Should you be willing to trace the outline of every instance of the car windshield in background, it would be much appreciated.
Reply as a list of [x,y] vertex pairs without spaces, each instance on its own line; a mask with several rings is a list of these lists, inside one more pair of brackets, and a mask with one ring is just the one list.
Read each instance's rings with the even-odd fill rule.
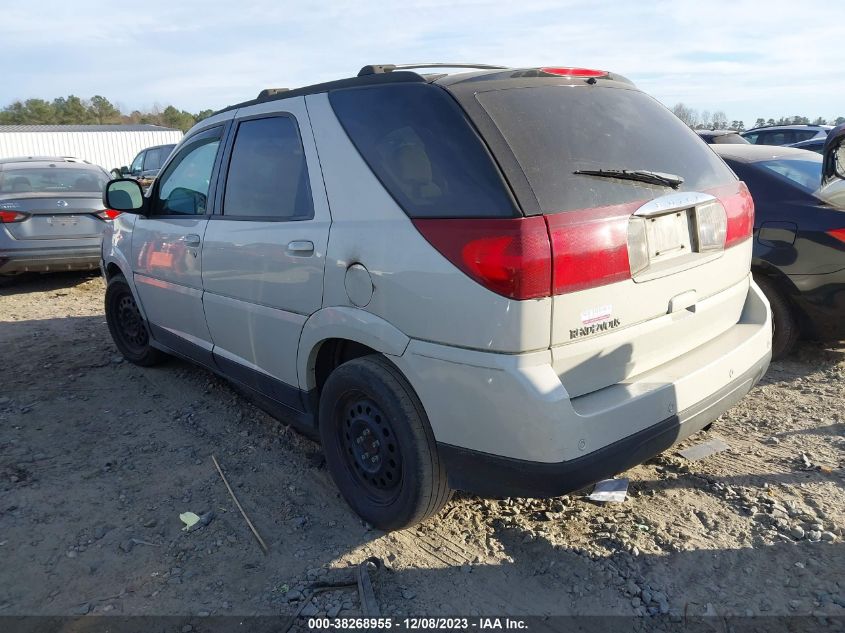
[[807,159],[798,160],[792,159],[775,159],[758,162],[754,164],[788,179],[809,193],[813,193],[819,188],[821,181],[822,157],[811,156]]
[[79,192],[84,193],[97,193],[102,192],[108,180],[106,174],[89,169],[45,167],[41,168],[9,169],[0,172],[0,194],[53,193]]
[[730,182],[736,178],[715,154],[700,142],[695,133],[655,100],[641,92],[626,89],[560,86],[539,86],[492,91],[479,94],[477,98],[496,124],[513,151],[528,179],[544,213],[549,213],[647,200],[674,190],[659,184],[575,174],[580,170],[619,170],[660,172],[680,176],[684,182],[677,189],[681,191],[699,191]]

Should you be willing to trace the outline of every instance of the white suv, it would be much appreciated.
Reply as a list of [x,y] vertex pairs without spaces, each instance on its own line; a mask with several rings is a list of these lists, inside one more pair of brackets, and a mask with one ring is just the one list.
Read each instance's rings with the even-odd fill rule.
[[122,212],[104,238],[102,266],[107,281],[106,316],[115,343],[128,361],[150,366],[166,353],[191,359],[249,389],[272,411],[320,439],[330,472],[343,495],[362,518],[383,529],[403,528],[437,513],[455,488],[492,496],[555,496],[630,468],[706,426],[746,394],[765,372],[771,356],[770,307],[750,276],[753,203],[746,188],[708,147],[670,112],[618,74],[575,68],[491,69],[425,76],[394,66],[369,66],[354,78],[288,91],[266,91],[257,99],[230,107],[196,125],[176,148],[145,197],[134,180],[112,180],[104,196],[107,207]]

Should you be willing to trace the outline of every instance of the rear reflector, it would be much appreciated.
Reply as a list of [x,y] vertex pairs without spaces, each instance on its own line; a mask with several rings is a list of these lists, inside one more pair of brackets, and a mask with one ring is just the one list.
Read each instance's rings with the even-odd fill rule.
[[99,217],[104,220],[109,221],[113,220],[123,212],[119,211],[110,209],[106,209],[95,214]]
[[845,227],[840,229],[835,229],[827,231],[827,234],[842,242],[845,242]]
[[0,210],[0,223],[14,223],[24,221],[28,216],[29,218],[28,214],[16,211]]
[[609,74],[607,71],[574,67],[544,67],[539,70],[547,74],[562,76],[585,77],[605,77]]
[[725,208],[727,219],[727,228],[725,242],[725,249],[751,237],[753,232],[754,216],[754,203],[746,184],[740,181],[738,188],[724,194],[713,192]]
[[551,287],[551,252],[546,225],[542,215],[524,218],[504,219],[416,219],[412,222],[428,242],[453,264],[474,280],[493,292],[512,299],[523,300],[550,296]]

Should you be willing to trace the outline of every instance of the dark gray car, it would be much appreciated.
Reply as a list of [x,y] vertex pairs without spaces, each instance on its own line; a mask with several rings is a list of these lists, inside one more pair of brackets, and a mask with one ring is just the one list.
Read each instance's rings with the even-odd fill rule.
[[95,269],[99,263],[102,232],[108,222],[118,213],[104,208],[102,201],[102,192],[109,175],[102,168],[78,159],[63,157],[29,157],[0,160],[0,275],[9,275],[24,272]]

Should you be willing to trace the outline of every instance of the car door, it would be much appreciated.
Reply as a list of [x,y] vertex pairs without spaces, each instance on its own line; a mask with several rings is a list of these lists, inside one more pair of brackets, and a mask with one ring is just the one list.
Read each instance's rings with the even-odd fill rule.
[[209,201],[213,200],[213,186],[219,166],[224,126],[217,126],[199,132],[184,142],[155,184],[150,195],[148,216],[138,218],[134,227],[132,241],[132,260],[134,281],[153,336],[160,343],[203,362],[210,363],[212,343],[202,307],[202,240],[211,210]]
[[302,410],[296,368],[298,342],[305,320],[322,306],[323,276],[330,221],[328,205],[304,99],[297,97],[253,106],[237,111],[217,193],[218,209],[209,219],[203,250],[203,282],[205,315],[214,344],[214,360],[222,370],[286,405]]

